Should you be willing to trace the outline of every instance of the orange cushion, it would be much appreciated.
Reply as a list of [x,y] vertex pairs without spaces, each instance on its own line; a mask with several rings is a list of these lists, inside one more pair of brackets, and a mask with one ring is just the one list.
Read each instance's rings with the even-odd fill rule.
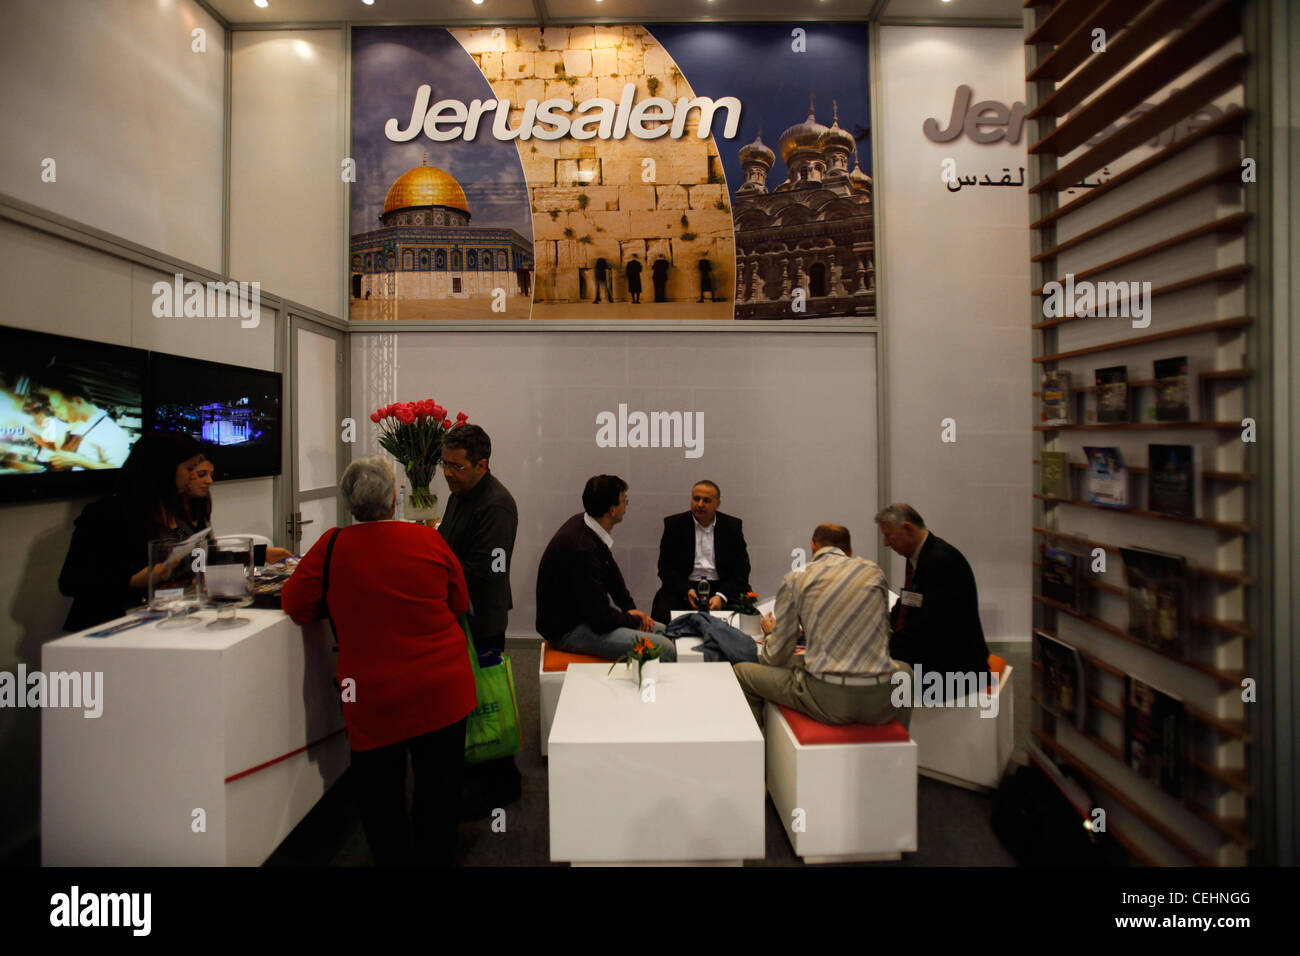
[[900,722],[896,720],[880,725],[851,724],[843,725],[832,725],[821,723],[802,713],[781,705],[777,705],[799,743],[804,745],[906,742],[911,739],[907,731]]
[[1004,659],[997,655],[990,654],[988,660],[989,670],[1000,677],[1007,663]]
[[569,665],[575,663],[611,663],[608,659],[585,655],[566,652],[555,648],[544,641],[543,646],[544,663],[543,672],[559,672],[566,671]]

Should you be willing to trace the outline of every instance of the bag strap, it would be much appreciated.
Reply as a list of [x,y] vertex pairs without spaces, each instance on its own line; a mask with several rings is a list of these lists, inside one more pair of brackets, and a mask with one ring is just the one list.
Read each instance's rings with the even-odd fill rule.
[[476,687],[479,680],[480,668],[476,646],[473,640],[467,615],[462,613],[459,617],[459,622],[467,638],[468,651],[472,669],[475,679]]
[[337,632],[328,606],[328,594],[330,578],[330,572],[333,551],[342,528],[336,530],[334,535],[330,539],[328,543],[324,562],[322,599],[325,603],[326,613],[326,619],[329,623],[334,640],[334,651],[338,650]]

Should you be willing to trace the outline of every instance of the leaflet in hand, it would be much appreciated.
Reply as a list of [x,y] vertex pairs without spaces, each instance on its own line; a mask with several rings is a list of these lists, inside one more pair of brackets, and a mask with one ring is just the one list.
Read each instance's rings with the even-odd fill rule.
[[179,563],[182,559],[191,555],[198,543],[206,538],[210,531],[210,527],[205,527],[171,548],[164,562],[165,564],[172,565]]
[[774,613],[775,603],[775,598],[771,598],[771,599],[761,602],[756,605],[759,616],[765,616]]

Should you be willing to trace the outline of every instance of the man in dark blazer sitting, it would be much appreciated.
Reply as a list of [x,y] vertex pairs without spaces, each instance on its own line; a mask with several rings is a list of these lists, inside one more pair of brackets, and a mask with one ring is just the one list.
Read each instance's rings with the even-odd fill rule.
[[615,475],[597,475],[588,480],[582,496],[584,511],[569,518],[551,538],[539,563],[536,596],[536,629],[549,644],[563,651],[615,660],[634,648],[642,637],[661,647],[663,662],[676,661],[675,643],[664,635],[664,627],[636,608],[612,552],[612,530],[623,518],[628,506],[627,483]]
[[890,656],[924,670],[945,673],[980,673],[988,670],[988,652],[979,616],[976,582],[970,565],[955,547],[927,530],[921,517],[909,504],[892,504],[875,515],[886,545],[908,561],[905,581],[891,614]]
[[694,584],[703,577],[712,581],[709,609],[720,609],[729,601],[749,591],[750,564],[740,519],[719,512],[720,492],[715,482],[704,480],[693,485],[690,511],[665,517],[657,571],[662,583],[652,605],[652,618],[663,623],[670,623],[672,610],[697,608],[697,596]]

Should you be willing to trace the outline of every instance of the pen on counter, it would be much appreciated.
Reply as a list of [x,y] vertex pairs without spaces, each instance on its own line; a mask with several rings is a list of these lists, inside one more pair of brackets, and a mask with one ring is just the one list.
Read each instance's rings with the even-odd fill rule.
[[[141,626],[151,621],[158,620],[167,615],[159,612],[148,612],[133,620],[129,620],[85,635],[86,637],[101,638],[112,636],[130,629]],[[198,610],[197,608],[188,608],[181,613],[188,616]]]
[[128,621],[94,632],[88,633],[85,637],[100,638],[111,636],[133,628],[141,626],[153,619],[145,616],[138,619]]

